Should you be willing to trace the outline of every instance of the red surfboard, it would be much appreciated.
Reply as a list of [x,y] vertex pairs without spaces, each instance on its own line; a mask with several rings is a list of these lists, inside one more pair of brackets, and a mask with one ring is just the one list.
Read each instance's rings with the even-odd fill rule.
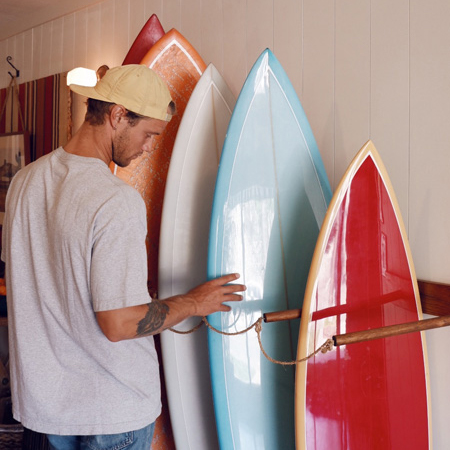
[[165,33],[163,28],[156,14],[153,14],[148,20],[134,41],[123,62],[122,65],[135,64],[139,64],[150,49]]
[[[299,359],[308,356],[331,336],[420,320],[422,316],[420,300],[411,254],[399,208],[385,168],[373,144],[370,140],[354,158],[333,197],[319,235],[310,271],[303,306],[298,351]],[[385,450],[392,449],[424,450],[431,448],[431,426],[428,381],[428,369],[424,334],[415,333],[337,347],[325,354],[321,353],[298,365],[296,376],[296,448],[320,450],[375,449]]]

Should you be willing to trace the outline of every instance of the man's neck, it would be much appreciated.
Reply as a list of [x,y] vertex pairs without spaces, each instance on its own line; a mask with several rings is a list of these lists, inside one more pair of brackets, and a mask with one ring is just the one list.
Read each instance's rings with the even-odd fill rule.
[[80,156],[97,158],[109,165],[112,159],[111,137],[107,126],[102,125],[94,126],[84,121],[80,128],[70,141],[63,147],[66,152]]

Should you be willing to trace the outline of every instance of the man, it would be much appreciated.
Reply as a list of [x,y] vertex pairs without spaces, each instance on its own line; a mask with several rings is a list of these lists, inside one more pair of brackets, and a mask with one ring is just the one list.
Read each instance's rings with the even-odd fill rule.
[[14,417],[27,428],[47,434],[51,447],[57,449],[112,448],[148,450],[152,438],[154,421],[160,413],[160,385],[157,359],[152,336],[192,315],[202,316],[230,309],[222,302],[240,300],[244,285],[231,284],[239,275],[232,274],[204,283],[184,295],[152,301],[147,291],[146,212],[143,200],[135,190],[111,174],[108,166],[111,161],[122,167],[151,147],[151,139],[163,131],[174,110],[168,89],[159,76],[145,66],[129,65],[108,70],[94,88],[71,85],[72,90],[89,98],[85,122],[69,143],[22,169],[13,179],[8,192],[3,230],[2,258],[6,264],[13,409]]

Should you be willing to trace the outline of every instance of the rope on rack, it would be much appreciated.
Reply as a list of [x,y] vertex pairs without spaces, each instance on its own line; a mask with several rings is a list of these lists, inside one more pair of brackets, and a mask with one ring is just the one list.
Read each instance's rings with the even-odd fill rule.
[[258,341],[261,351],[266,358],[266,359],[275,364],[286,366],[293,365],[304,362],[313,357],[320,352],[325,353],[333,350],[334,346],[333,340],[329,339],[313,352],[300,360],[288,361],[281,361],[274,359],[268,355],[263,346],[261,337],[263,317],[260,318],[250,326],[243,330],[235,332],[225,332],[217,329],[210,324],[204,316],[201,321],[195,327],[190,330],[184,331],[177,330],[173,328],[169,328],[169,330],[175,333],[185,335],[193,333],[199,329],[204,324],[212,331],[225,336],[234,336],[244,334],[254,328],[257,334]]

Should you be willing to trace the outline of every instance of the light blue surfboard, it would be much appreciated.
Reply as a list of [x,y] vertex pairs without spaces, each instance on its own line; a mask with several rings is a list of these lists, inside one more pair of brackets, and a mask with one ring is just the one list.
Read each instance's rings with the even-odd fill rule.
[[[231,118],[221,157],[214,195],[208,255],[208,277],[213,278],[228,273],[239,272],[247,288],[242,302],[231,304],[232,312],[211,314],[207,319],[217,329],[227,332],[241,331],[256,321],[263,313],[301,307],[309,269],[320,227],[331,197],[331,190],[313,134],[297,95],[282,67],[270,50],[266,49],[256,61],[243,86]],[[239,336],[224,336],[208,330],[208,337],[215,415],[221,450],[294,450],[294,366],[283,367],[270,362],[261,354],[255,330]],[[296,358],[299,326],[298,321],[263,325],[262,340],[264,348],[273,359],[291,361]]]

